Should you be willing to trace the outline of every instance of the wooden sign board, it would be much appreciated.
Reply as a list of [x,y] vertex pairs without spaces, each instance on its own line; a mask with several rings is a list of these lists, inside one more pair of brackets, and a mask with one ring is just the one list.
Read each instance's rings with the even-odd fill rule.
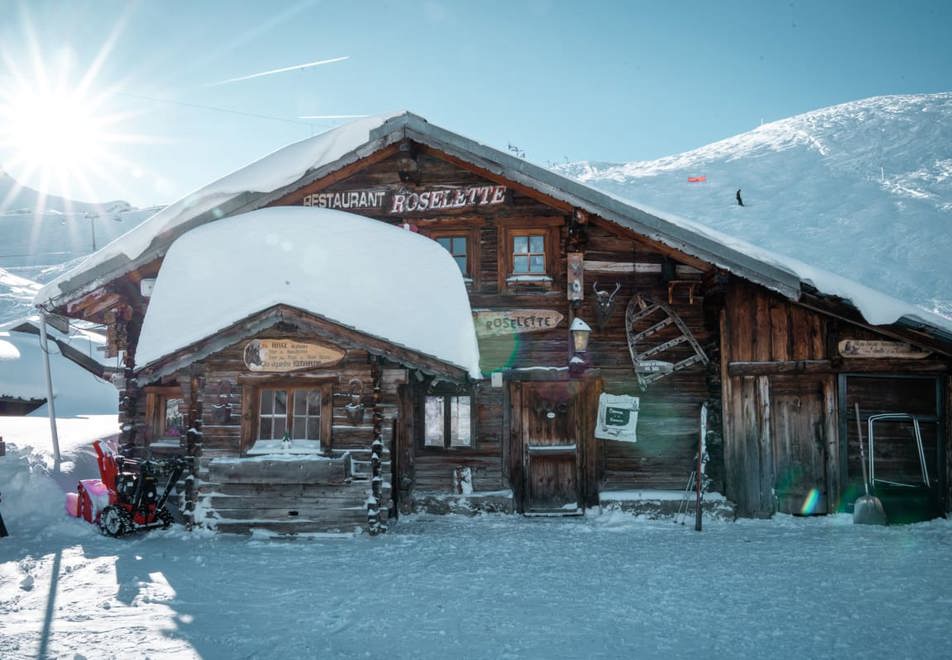
[[849,339],[838,342],[838,350],[841,356],[849,358],[888,358],[911,359],[921,359],[926,357],[931,353],[919,349],[907,343],[891,341],[865,340],[858,340]]
[[500,185],[473,185],[456,187],[444,186],[421,190],[401,189],[393,192],[383,189],[313,193],[305,196],[302,201],[303,206],[353,211],[358,210],[373,210],[390,215],[403,215],[408,213],[435,212],[458,209],[474,209],[486,206],[494,206],[504,203],[507,197],[507,187]]
[[521,309],[517,310],[493,311],[484,311],[474,312],[474,320],[477,336],[486,337],[544,331],[555,329],[560,325],[564,317],[561,313],[553,310],[542,310]]
[[243,355],[245,366],[252,372],[285,372],[297,370],[318,368],[336,364],[344,357],[345,351],[336,347],[313,343],[305,343],[282,339],[255,339],[246,344]]
[[568,273],[567,284],[567,299],[570,301],[581,301],[584,297],[584,255],[580,252],[571,252],[567,254],[567,269]]

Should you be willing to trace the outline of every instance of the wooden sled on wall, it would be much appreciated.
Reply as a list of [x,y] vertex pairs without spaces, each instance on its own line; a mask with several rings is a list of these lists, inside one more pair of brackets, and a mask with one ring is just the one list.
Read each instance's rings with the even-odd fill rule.
[[634,294],[626,309],[626,334],[629,351],[641,390],[668,375],[700,363],[705,365],[709,363],[707,355],[682,319],[666,304],[649,300],[638,294]]

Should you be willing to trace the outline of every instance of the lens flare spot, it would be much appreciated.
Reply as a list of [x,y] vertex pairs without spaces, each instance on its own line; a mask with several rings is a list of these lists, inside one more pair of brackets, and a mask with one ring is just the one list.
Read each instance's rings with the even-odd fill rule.
[[820,492],[815,488],[811,488],[802,504],[800,513],[803,515],[813,515],[816,510],[820,497]]

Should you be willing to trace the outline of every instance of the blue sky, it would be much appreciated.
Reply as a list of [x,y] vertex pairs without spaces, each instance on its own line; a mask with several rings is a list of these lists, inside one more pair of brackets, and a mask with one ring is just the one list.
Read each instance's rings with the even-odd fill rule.
[[[540,164],[570,160],[622,161],[653,158],[688,150],[774,120],[820,107],[880,94],[952,91],[952,2],[821,2],[715,1],[693,2],[430,1],[245,3],[217,2],[0,2],[0,86],[9,80],[11,65],[27,71],[33,66],[28,29],[48,70],[71,60],[70,78],[80,78],[113,34],[115,40],[89,90],[101,97],[97,112],[123,115],[108,130],[136,136],[136,141],[111,145],[115,160],[84,174],[87,184],[74,197],[96,200],[123,198],[140,205],[170,201],[281,146],[341,123],[333,120],[303,121],[298,116],[320,114],[372,114],[407,108],[449,129],[498,147],[513,143]],[[216,81],[307,62],[346,56],[346,61],[224,85],[208,86]],[[0,162],[9,167],[16,156],[0,145]]]

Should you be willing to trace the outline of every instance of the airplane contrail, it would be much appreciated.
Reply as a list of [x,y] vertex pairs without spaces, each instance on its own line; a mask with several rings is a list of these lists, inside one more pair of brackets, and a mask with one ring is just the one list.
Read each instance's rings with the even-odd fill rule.
[[361,118],[367,117],[370,115],[362,114],[340,114],[336,115],[310,115],[298,116],[298,119],[307,120],[338,119]]
[[216,86],[282,73],[297,70],[343,61],[349,59],[349,56],[344,56],[285,67],[281,68],[234,78],[208,84],[207,86]]

